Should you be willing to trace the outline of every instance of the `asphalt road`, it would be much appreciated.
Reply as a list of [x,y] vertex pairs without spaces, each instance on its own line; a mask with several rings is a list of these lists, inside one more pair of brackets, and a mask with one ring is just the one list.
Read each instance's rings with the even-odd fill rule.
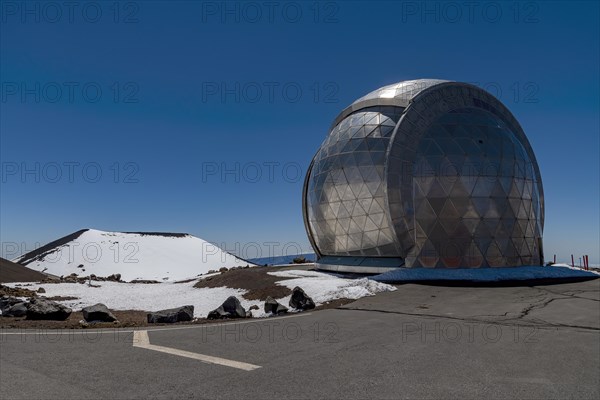
[[[345,399],[456,398],[600,398],[600,280],[586,282],[534,287],[464,288],[403,284],[397,291],[359,300],[342,308],[270,319],[218,325],[174,327],[149,329],[147,337],[154,348],[144,348],[131,330],[84,331],[5,331],[0,334],[0,399],[13,399],[253,398],[260,399],[335,398]],[[229,360],[232,365],[221,365],[188,358],[190,354]],[[237,362],[258,367],[247,370],[235,367]]]

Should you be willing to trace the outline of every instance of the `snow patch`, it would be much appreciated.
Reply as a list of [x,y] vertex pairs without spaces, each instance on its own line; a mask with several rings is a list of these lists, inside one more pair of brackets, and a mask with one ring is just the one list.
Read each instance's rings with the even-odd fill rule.
[[[356,299],[368,296],[372,296],[380,292],[397,290],[394,286],[373,281],[367,278],[355,279],[342,278],[336,275],[313,271],[297,270],[284,271],[270,272],[267,274],[280,277],[293,278],[287,280],[276,282],[276,284],[292,289],[297,286],[301,287],[305,292],[309,296],[314,300],[317,305],[330,301],[343,298]],[[283,300],[289,301],[290,295]]]
[[194,317],[206,317],[209,312],[219,307],[228,296],[236,296],[246,309],[255,304],[260,305],[260,301],[248,301],[242,298],[245,290],[227,288],[223,287],[217,288],[193,288],[196,281],[181,283],[135,284],[131,283],[105,282],[97,282],[92,283],[101,287],[91,287],[86,284],[72,283],[44,284],[35,284],[30,290],[36,290],[41,286],[46,290],[45,297],[68,296],[79,298],[75,300],[67,300],[58,302],[77,311],[97,303],[102,303],[112,310],[133,310],[156,311],[188,305],[194,305]]
[[[252,310],[253,317],[264,317],[268,316],[264,311],[264,302],[257,300],[247,300],[242,297],[247,291],[223,287],[215,288],[193,288],[197,280],[189,282],[181,283],[168,282],[153,284],[141,284],[93,281],[93,284],[101,287],[91,287],[86,284],[72,283],[42,284],[32,284],[30,289],[36,291],[40,287],[45,288],[45,297],[64,296],[76,297],[78,300],[67,300],[59,302],[77,311],[97,303],[102,303],[112,310],[134,310],[155,311],[187,305],[193,305],[195,318],[205,318],[209,312],[217,308],[230,296],[236,296],[247,311],[253,304],[258,306],[260,310]],[[270,275],[294,278],[275,283],[292,289],[299,285],[318,305],[341,298],[355,299],[374,295],[379,292],[397,290],[393,286],[373,281],[366,278],[358,279],[348,279],[329,274],[311,271],[290,270],[286,271],[269,272]],[[288,306],[291,295],[276,300],[282,304]],[[10,283],[6,286],[15,287],[23,283]]]

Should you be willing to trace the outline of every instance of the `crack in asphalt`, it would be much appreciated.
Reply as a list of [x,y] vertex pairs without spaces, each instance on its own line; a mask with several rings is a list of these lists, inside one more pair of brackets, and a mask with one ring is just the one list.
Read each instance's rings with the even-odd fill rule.
[[[600,300],[578,296],[573,293],[598,292],[596,289],[584,290],[573,289],[570,293],[556,292],[542,287],[528,286],[537,292],[522,295],[519,299],[530,304],[523,308],[514,316],[509,316],[509,314],[516,314],[509,311],[499,314],[488,314],[476,315],[468,317],[455,317],[446,315],[404,312],[400,311],[393,311],[377,309],[369,309],[346,307],[337,309],[344,310],[367,311],[431,318],[443,318],[467,322],[484,323],[512,326],[527,326],[545,328],[549,329],[556,328],[572,328],[596,331],[600,331],[599,327],[571,324],[554,323],[538,318],[530,316],[532,312],[543,309],[553,302],[559,300],[568,300],[574,298],[599,302]],[[505,318],[497,321],[490,321],[484,317],[497,318]],[[548,299],[548,295],[559,297],[552,297]],[[517,321],[520,323],[509,323]]]
[[[554,323],[552,323],[540,319],[532,320],[526,320],[522,319],[537,305],[530,305],[523,310],[518,317],[497,321],[492,321],[483,319],[479,319],[471,317],[455,317],[446,315],[415,313],[375,309],[367,309],[346,307],[342,308],[336,308],[336,310],[344,310],[370,312],[412,316],[428,318],[441,318],[461,321],[471,323],[483,323],[507,326],[524,326],[550,329],[555,328],[573,328],[594,331],[600,331],[600,328],[591,326]],[[512,321],[517,321],[530,322],[532,323],[508,323]],[[554,299],[551,300],[542,305],[541,308],[545,307],[548,304]],[[506,311],[505,315],[509,313]],[[501,315],[495,315],[499,317]],[[540,321],[541,323],[535,322]]]
[[542,309],[546,307],[547,305],[556,300],[560,300],[560,298],[552,298],[545,301],[541,303],[535,304],[531,304],[523,309],[522,309],[520,313],[515,319],[522,319],[526,316],[532,311],[538,309]]
[[[539,287],[535,287],[535,289],[544,291],[548,293],[555,294],[553,295],[567,296],[570,298],[574,298],[591,301],[600,302],[600,299],[594,299],[578,296],[574,294],[555,292],[548,289]],[[597,292],[600,290],[570,290],[570,292],[576,293]]]

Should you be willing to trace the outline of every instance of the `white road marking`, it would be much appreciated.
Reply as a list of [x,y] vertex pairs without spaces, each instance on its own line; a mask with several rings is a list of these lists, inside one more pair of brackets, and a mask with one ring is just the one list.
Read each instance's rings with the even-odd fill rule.
[[154,345],[150,344],[148,333],[145,329],[138,331],[134,331],[133,342],[134,347],[142,348],[179,356],[198,360],[206,363],[226,366],[247,371],[251,371],[260,368],[260,366],[222,358],[205,355],[167,347]]

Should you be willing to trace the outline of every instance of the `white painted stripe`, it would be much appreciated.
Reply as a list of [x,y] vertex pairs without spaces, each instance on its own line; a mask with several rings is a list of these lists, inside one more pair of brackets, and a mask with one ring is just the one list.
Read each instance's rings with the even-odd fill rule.
[[222,358],[205,355],[167,347],[154,345],[150,344],[148,333],[147,331],[134,331],[133,346],[136,347],[165,353],[174,355],[193,359],[207,363],[221,365],[247,371],[251,371],[262,367],[255,365],[241,362]]
[[145,347],[149,345],[150,345],[148,332],[145,330],[142,330],[138,331],[134,331],[133,340],[133,346],[136,347]]
[[[136,332],[136,329],[118,328],[108,328],[92,330],[93,329],[83,329],[79,330],[69,329],[68,330],[62,329],[8,328],[0,328],[0,335],[30,335],[71,334],[83,334],[85,335],[111,333],[129,333]],[[215,323],[191,325],[171,327],[143,327],[150,331],[166,331],[192,329],[199,329],[217,327],[227,325],[239,325],[251,323],[259,323],[265,321],[288,319],[312,315],[311,311],[289,315],[264,318],[255,318],[242,321],[236,321],[221,323]]]

